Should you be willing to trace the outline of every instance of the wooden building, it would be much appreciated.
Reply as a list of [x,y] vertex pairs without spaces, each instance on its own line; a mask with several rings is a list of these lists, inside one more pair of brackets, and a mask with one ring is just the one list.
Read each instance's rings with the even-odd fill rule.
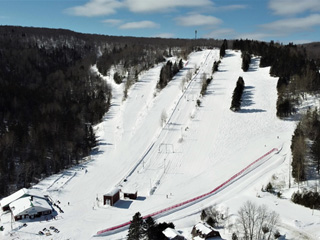
[[126,198],[133,199],[133,200],[137,199],[138,196],[137,191],[135,192],[124,192],[123,195],[124,193],[124,198]]
[[120,198],[120,190],[117,188],[115,188],[109,192],[108,193],[103,195],[103,203],[104,205],[108,205],[113,206]]
[[216,230],[207,224],[205,223],[199,222],[201,223],[196,224],[193,228],[191,233],[193,237],[199,237],[203,239],[213,238],[215,237],[221,239],[221,237],[219,231]]
[[3,211],[11,210],[10,209],[9,204],[21,198],[27,197],[31,196],[39,198],[46,199],[38,190],[34,189],[29,189],[23,188],[18,191],[2,199],[1,198],[0,205]]
[[31,218],[31,219],[51,214],[53,209],[45,199],[31,196],[27,196],[29,197],[23,197],[9,204],[10,208],[15,219],[16,220],[20,220],[26,218]]

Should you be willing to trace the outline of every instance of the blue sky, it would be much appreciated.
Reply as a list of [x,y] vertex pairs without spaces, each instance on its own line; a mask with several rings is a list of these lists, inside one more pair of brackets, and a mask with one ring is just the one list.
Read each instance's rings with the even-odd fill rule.
[[78,32],[123,36],[186,38],[194,38],[196,29],[198,37],[205,38],[231,39],[244,38],[268,41],[272,40],[286,43],[291,42],[298,43],[320,41],[320,0],[0,0],[0,25],[12,25],[69,29]]

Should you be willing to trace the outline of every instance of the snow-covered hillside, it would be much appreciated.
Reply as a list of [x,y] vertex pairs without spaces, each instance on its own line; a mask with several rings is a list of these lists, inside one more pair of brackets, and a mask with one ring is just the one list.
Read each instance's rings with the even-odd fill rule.
[[[203,72],[210,78],[214,61],[219,61],[219,49],[214,49],[191,53],[184,67],[162,91],[157,92],[156,87],[162,64],[158,65],[139,76],[139,81],[132,86],[128,93],[128,98],[123,102],[123,85],[112,84],[110,77],[104,77],[113,87],[112,105],[103,122],[95,127],[99,140],[99,146],[89,158],[87,162],[42,181],[34,187],[48,195],[55,201],[59,201],[64,213],[59,213],[55,219],[29,222],[26,227],[22,227],[23,221],[14,222],[10,237],[10,216],[1,216],[6,231],[0,237],[7,239],[92,239],[97,231],[128,222],[138,210],[143,216],[163,209],[211,191],[272,149],[277,148],[279,152],[271,154],[263,164],[254,168],[220,191],[172,213],[165,213],[160,216],[155,216],[156,221],[172,221],[185,237],[190,238],[191,227],[199,221],[201,209],[215,204],[221,208],[229,208],[229,215],[235,215],[240,207],[247,199],[266,206],[280,214],[281,222],[280,233],[286,235],[285,239],[320,238],[320,211],[315,211],[293,204],[287,199],[279,199],[272,195],[260,192],[261,187],[267,184],[274,174],[284,181],[283,191],[288,188],[288,175],[291,155],[290,150],[291,138],[297,122],[280,120],[276,117],[277,79],[269,76],[269,68],[259,68],[259,57],[254,57],[248,73],[241,70],[241,52],[228,50],[204,96],[200,96]],[[115,187],[131,192],[138,191],[138,200],[121,199],[114,207],[102,205],[102,196]],[[243,76],[245,87],[241,112],[230,112],[231,97],[239,76]],[[61,231],[53,234],[49,237],[36,235],[40,230],[54,226]],[[102,236],[101,239],[120,239],[126,236],[126,230],[121,230],[113,234]],[[181,83],[190,70],[193,74],[191,82],[187,82],[184,90]],[[164,115],[167,115],[165,124],[160,123]],[[200,107],[197,106],[197,100],[201,101]],[[225,230],[225,237],[231,237]]]

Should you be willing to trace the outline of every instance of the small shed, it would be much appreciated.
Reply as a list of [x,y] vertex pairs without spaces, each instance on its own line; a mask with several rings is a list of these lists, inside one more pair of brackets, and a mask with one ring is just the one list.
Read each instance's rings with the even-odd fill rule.
[[137,191],[133,192],[124,192],[123,195],[124,193],[124,198],[126,198],[133,199],[133,200],[137,199],[138,195]]
[[103,195],[103,203],[104,205],[109,204],[107,205],[113,206],[120,198],[120,190],[118,188],[114,188],[114,189],[110,191],[106,194]]
[[169,227],[167,228],[163,231],[162,232],[165,236],[167,239],[172,240],[185,240],[185,238],[178,233],[175,229]]
[[215,229],[208,225],[208,224],[200,222],[201,223],[196,224],[193,228],[191,233],[193,237],[197,237],[198,236],[202,238],[203,239],[213,238],[216,237],[221,239],[221,236],[218,230]]

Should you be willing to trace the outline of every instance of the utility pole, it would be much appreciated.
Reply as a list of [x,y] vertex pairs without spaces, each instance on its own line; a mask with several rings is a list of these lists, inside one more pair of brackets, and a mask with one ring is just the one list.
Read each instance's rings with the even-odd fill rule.
[[290,158],[289,160],[288,168],[289,170],[289,190],[291,187],[291,178],[290,165]]
[[197,30],[195,30],[195,41],[197,38]]

